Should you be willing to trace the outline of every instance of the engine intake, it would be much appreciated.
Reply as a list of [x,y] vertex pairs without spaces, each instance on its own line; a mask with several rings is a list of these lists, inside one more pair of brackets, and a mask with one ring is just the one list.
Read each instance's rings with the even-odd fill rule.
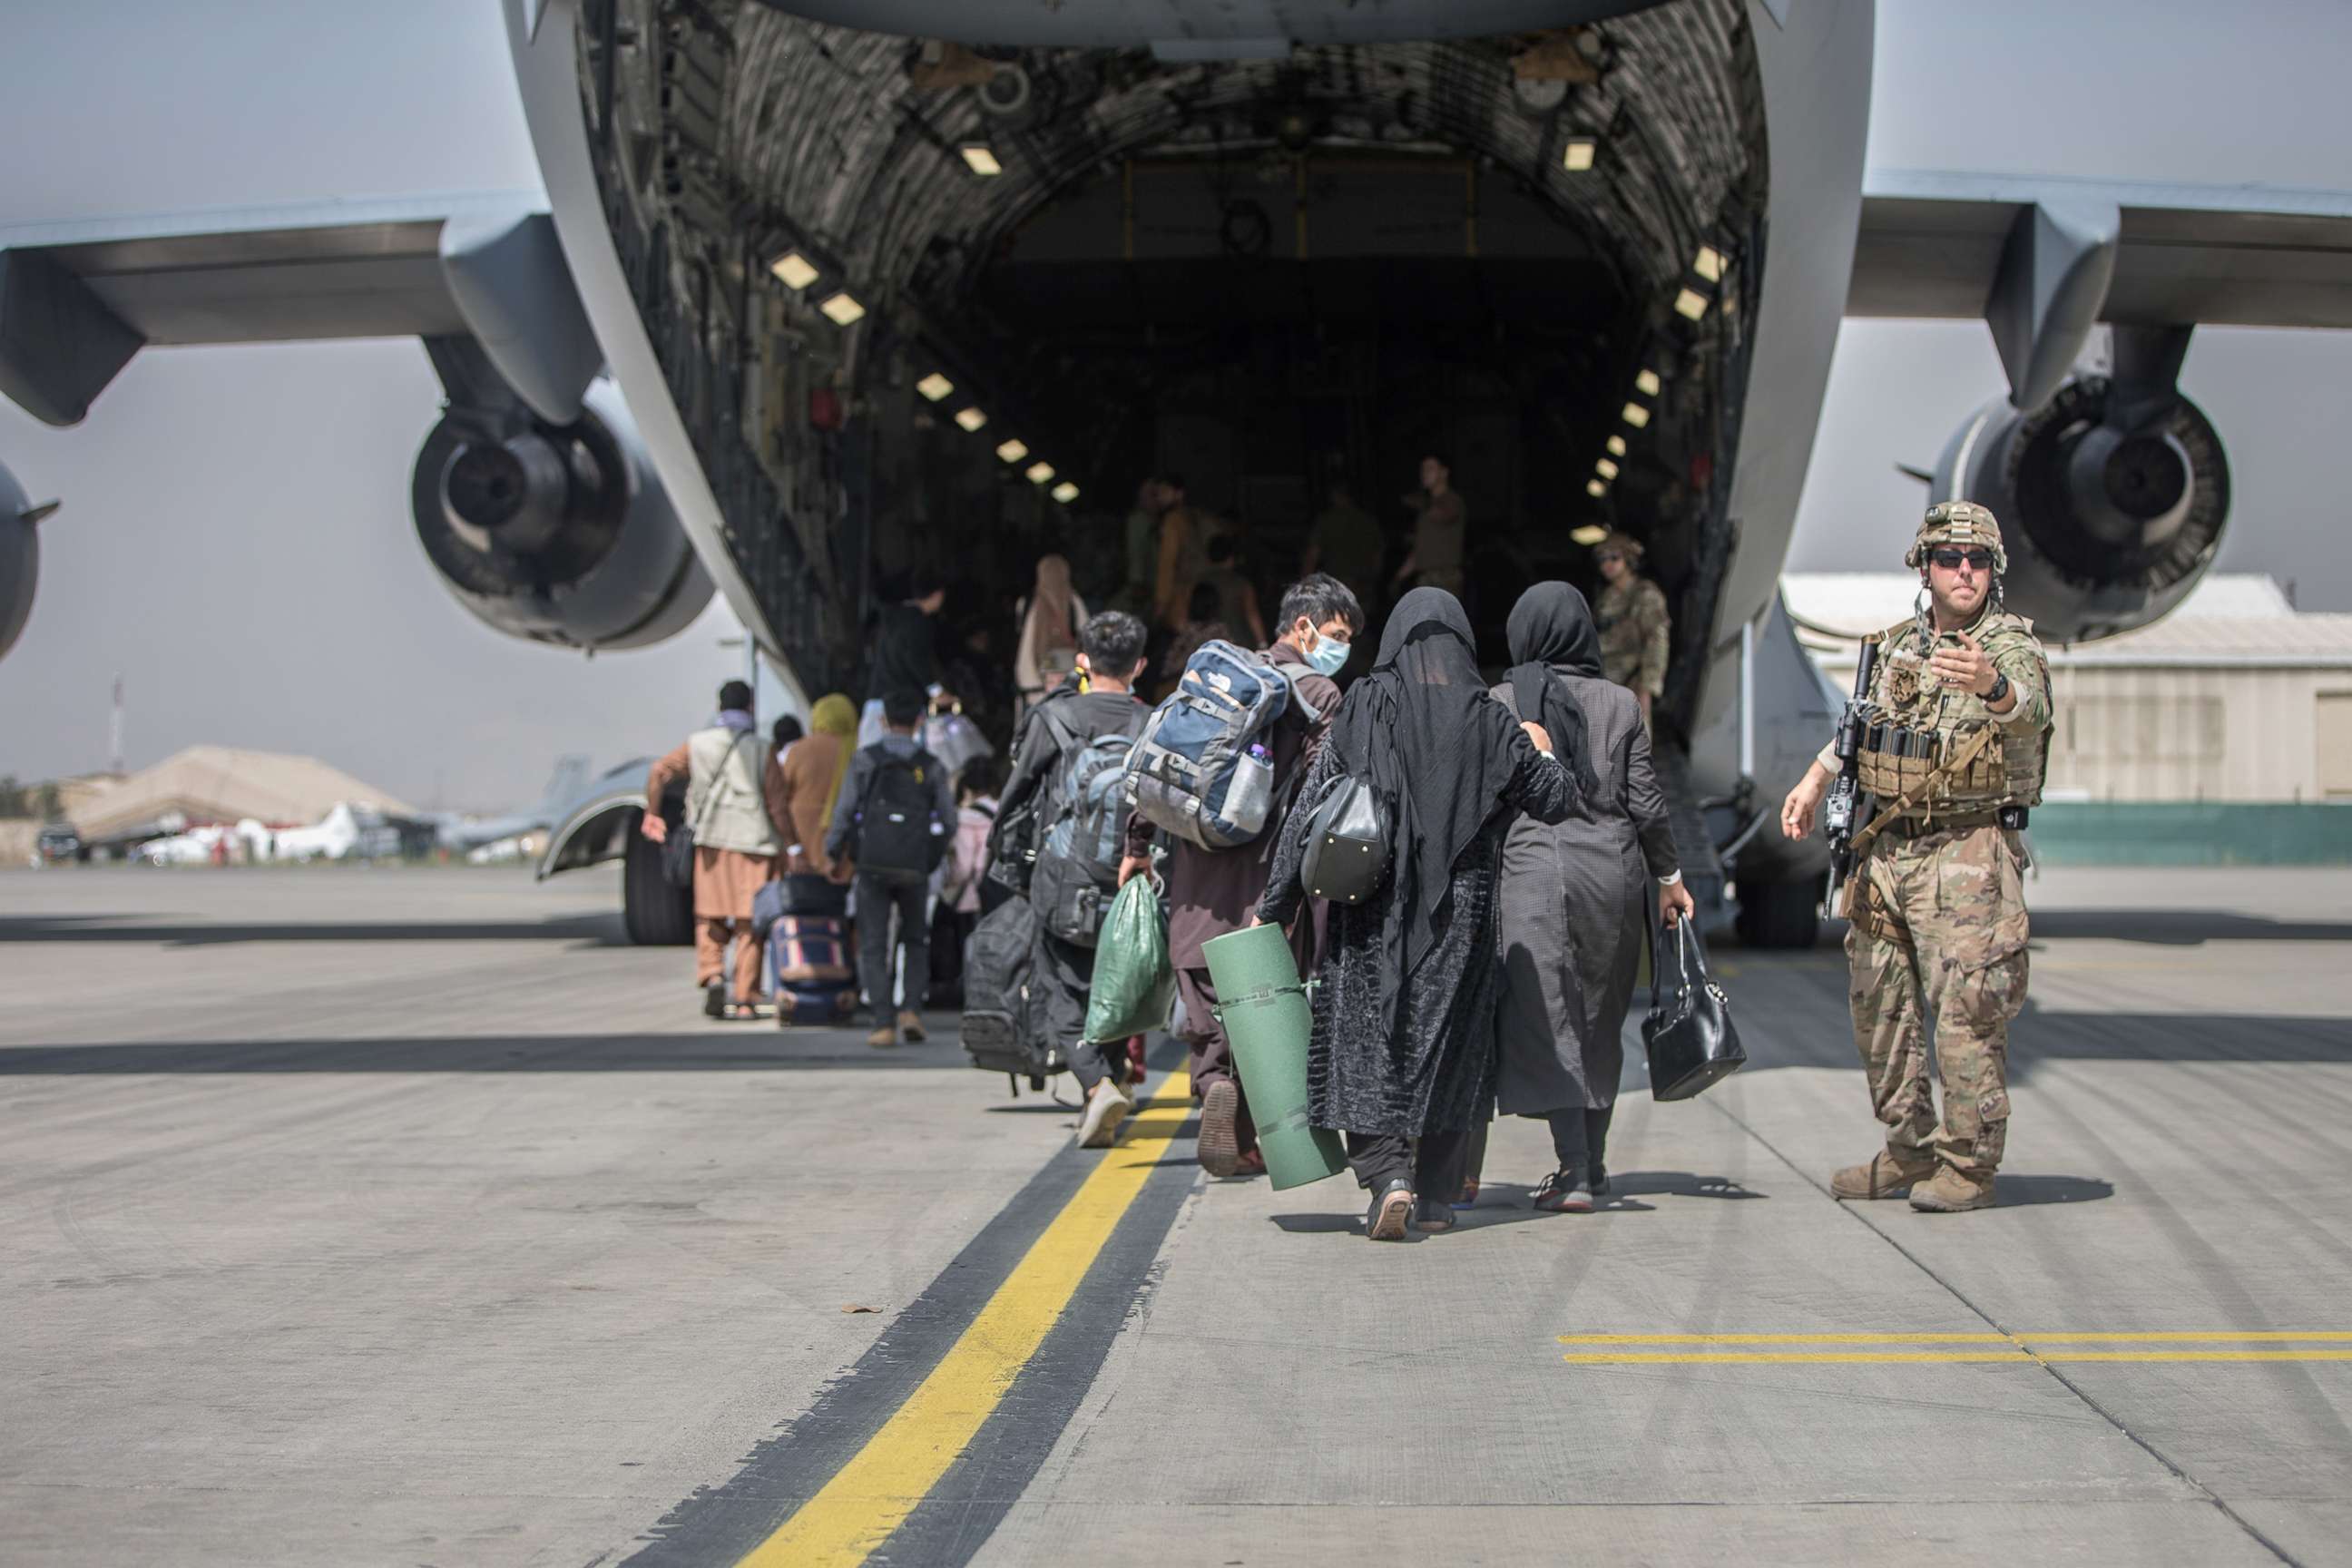
[[651,468],[641,438],[615,388],[603,381],[590,388],[580,420],[559,427],[533,418],[504,430],[454,411],[430,433],[418,455],[412,481],[412,510],[421,543],[455,598],[486,625],[519,638],[587,649],[647,647],[682,631],[708,604],[714,588]]
[[2071,378],[2042,407],[2021,415],[2002,400],[1982,408],[1956,434],[1938,464],[1933,487],[1935,500],[1969,499],[1990,507],[2000,522],[2010,565],[2002,587],[2008,607],[2032,619],[2043,637],[2066,642],[2095,640],[2150,623],[2179,604],[2212,563],[2230,511],[2230,476],[2223,442],[2200,408],[2177,394],[2126,408],[2116,383],[2102,375]]

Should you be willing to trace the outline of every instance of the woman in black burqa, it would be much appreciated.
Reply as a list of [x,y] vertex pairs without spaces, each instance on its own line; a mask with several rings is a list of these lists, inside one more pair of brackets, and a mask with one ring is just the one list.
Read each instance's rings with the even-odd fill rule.
[[1373,1194],[1367,1227],[1373,1239],[1402,1239],[1419,1194],[1422,1228],[1448,1228],[1469,1128],[1486,1115],[1494,1094],[1496,1016],[1500,984],[1495,903],[1504,832],[1520,813],[1555,823],[1570,811],[1574,787],[1538,725],[1519,723],[1488,694],[1475,662],[1472,632],[1458,601],[1441,589],[1419,588],[1399,602],[1385,628],[1372,672],[1350,689],[1276,847],[1268,887],[1256,910],[1260,923],[1288,923],[1306,896],[1300,879],[1312,811],[1346,775],[1372,784],[1391,822],[1390,870],[1381,889],[1360,906],[1333,905],[1313,1008],[1307,1106],[1313,1125],[1344,1131],[1359,1183]]
[[1585,597],[1566,583],[1547,582],[1526,591],[1507,623],[1513,668],[1493,695],[1517,717],[1539,720],[1578,777],[1578,800],[1565,818],[1549,826],[1523,820],[1510,827],[1503,850],[1500,896],[1504,992],[1500,1026],[1499,1111],[1547,1118],[1559,1163],[1534,1194],[1534,1206],[1556,1212],[1589,1212],[1606,1187],[1605,1141],[1622,1065],[1621,1033],[1654,910],[1670,922],[1691,911],[1638,700],[1632,692],[1603,679],[1598,635]]

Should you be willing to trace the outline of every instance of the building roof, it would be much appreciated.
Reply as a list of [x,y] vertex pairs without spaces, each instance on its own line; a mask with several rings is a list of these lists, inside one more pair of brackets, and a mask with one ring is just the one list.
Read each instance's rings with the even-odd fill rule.
[[190,822],[231,823],[249,817],[272,825],[307,825],[319,821],[339,802],[372,805],[392,816],[415,816],[414,807],[313,757],[196,745],[132,775],[68,814],[84,839],[98,839],[146,827],[175,814]]
[[[2296,612],[2275,580],[2262,574],[2210,574],[2169,615],[2147,627],[2095,642],[2050,647],[2052,664],[2069,667],[2132,667],[2352,668],[2352,615]],[[1782,579],[1784,599],[1806,647],[1831,658],[1850,658],[1853,643],[1909,616],[1918,591],[1916,575],[1906,573],[1789,574]]]

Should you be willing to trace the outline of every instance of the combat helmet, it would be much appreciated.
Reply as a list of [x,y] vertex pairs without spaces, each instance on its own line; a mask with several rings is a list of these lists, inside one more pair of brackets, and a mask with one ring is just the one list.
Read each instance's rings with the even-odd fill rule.
[[1937,503],[1928,509],[1905,557],[1906,565],[1917,570],[1926,564],[1929,552],[1937,545],[1988,548],[1993,555],[1993,571],[1996,576],[2006,573],[2007,559],[1998,522],[1990,509],[1963,500]]
[[1596,555],[1603,552],[1614,551],[1623,556],[1629,565],[1638,565],[1645,552],[1643,544],[1632,535],[1612,528],[1591,547]]

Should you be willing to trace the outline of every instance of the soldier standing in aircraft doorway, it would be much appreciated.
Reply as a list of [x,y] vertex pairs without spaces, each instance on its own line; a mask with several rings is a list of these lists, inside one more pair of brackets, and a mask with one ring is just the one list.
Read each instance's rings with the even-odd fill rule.
[[1651,722],[1654,702],[1662,695],[1669,655],[1670,612],[1662,588],[1637,572],[1644,546],[1629,536],[1612,530],[1595,547],[1595,560],[1604,584],[1591,609],[1599,635],[1604,678],[1635,693],[1645,725]]
[[[1922,574],[1918,612],[1874,637],[1881,648],[1855,763],[1866,804],[1856,813],[1844,906],[1854,1034],[1886,1144],[1869,1163],[1835,1172],[1831,1190],[1842,1201],[1908,1197],[1914,1209],[1951,1213],[1991,1205],[2011,1110],[2006,1087],[2007,1028],[2025,1000],[2029,920],[2022,895],[2026,810],[2039,802],[2053,707],[2046,658],[2028,622],[2003,610],[1999,582],[2007,562],[1996,520],[1985,507],[1959,500],[1930,508],[1905,560]],[[1788,837],[1803,838],[1842,763],[1827,748],[1784,802],[1780,824]],[[1939,1121],[1931,1089],[1927,1020],[1932,1014],[1943,1107]]]

